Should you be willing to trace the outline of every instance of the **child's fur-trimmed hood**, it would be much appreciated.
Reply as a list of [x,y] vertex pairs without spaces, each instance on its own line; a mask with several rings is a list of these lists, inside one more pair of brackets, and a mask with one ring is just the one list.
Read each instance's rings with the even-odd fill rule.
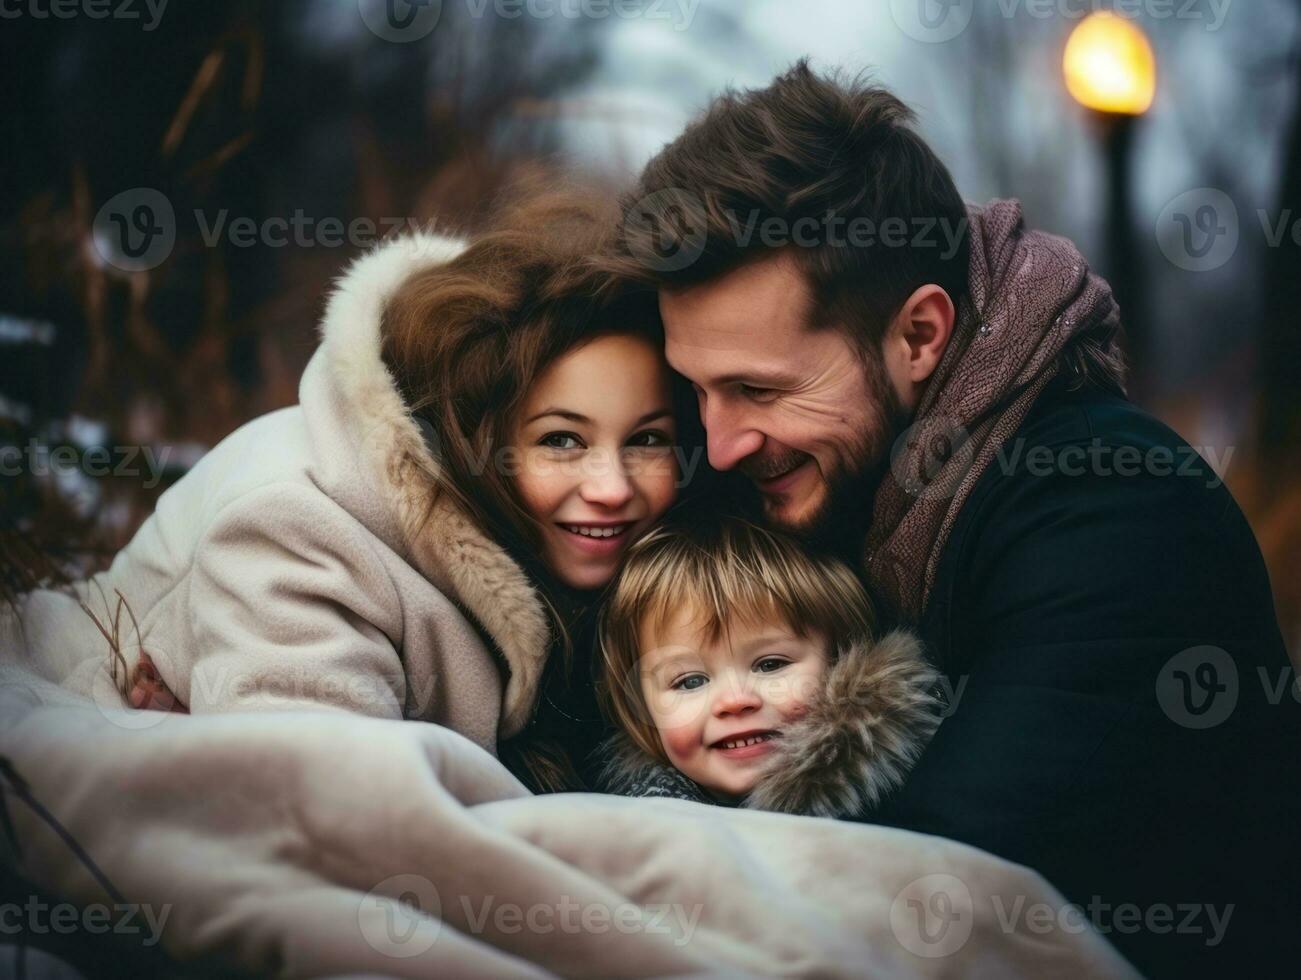
[[[902,782],[940,723],[941,700],[935,692],[939,676],[926,660],[919,642],[910,632],[894,632],[869,645],[854,645],[843,650],[828,672],[825,684],[802,718],[783,729],[757,786],[739,805],[748,808],[832,818],[856,817],[872,809]],[[600,790],[623,795],[681,797],[716,803],[687,777],[639,749],[627,735],[620,732],[606,743]]]

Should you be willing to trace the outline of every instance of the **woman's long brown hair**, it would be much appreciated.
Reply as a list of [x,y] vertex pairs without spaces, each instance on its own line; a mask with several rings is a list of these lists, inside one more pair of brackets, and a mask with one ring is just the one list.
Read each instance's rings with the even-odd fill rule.
[[[535,582],[549,614],[567,668],[571,661],[573,643],[555,601],[557,585],[542,567],[540,529],[523,506],[512,480],[495,461],[498,450],[508,445],[513,421],[533,381],[555,360],[593,337],[611,333],[634,333],[662,342],[655,293],[599,270],[590,258],[606,247],[616,227],[614,204],[590,195],[564,190],[516,200],[503,209],[497,221],[454,260],[411,276],[387,304],[382,322],[382,355],[414,417],[432,434],[440,466],[440,486],[485,533],[519,561]],[[538,790],[580,788],[572,766],[550,746],[525,746],[512,750],[518,775]]]

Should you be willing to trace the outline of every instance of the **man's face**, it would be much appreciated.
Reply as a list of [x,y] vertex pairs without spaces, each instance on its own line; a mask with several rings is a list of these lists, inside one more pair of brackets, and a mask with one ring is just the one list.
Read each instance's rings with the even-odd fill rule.
[[753,480],[763,496],[766,517],[777,528],[804,535],[824,533],[836,514],[865,507],[864,498],[904,421],[900,396],[880,365],[865,364],[850,339],[839,329],[810,330],[806,325],[811,304],[807,283],[790,256],[779,253],[687,290],[659,294],[666,335],[666,356],[672,367],[694,384],[707,437],[709,462],[718,470],[738,469]]

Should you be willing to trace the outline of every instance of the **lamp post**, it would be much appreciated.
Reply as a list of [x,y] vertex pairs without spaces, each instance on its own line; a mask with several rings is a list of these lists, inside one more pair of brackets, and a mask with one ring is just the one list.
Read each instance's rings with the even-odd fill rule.
[[1134,21],[1106,10],[1089,15],[1073,31],[1066,45],[1063,66],[1067,89],[1074,98],[1091,113],[1098,126],[1105,151],[1107,176],[1106,241],[1106,272],[1120,304],[1133,360],[1142,366],[1150,343],[1144,276],[1132,226],[1132,183],[1130,165],[1137,121],[1150,109],[1156,93],[1156,58],[1146,35]]

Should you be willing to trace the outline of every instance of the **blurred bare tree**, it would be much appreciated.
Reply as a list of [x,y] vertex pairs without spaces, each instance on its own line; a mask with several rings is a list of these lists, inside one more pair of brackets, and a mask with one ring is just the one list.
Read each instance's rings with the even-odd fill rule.
[[[327,235],[322,223],[371,219],[374,237],[416,225],[471,230],[514,176],[542,168],[558,143],[551,127],[515,109],[579,81],[594,63],[589,24],[496,16],[491,5],[445,4],[436,28],[418,41],[394,44],[368,28],[357,3],[171,0],[153,31],[135,20],[8,18],[0,35],[7,178],[0,185],[0,413],[7,445],[70,444],[77,451],[138,445],[171,449],[166,479],[154,488],[133,479],[76,479],[72,507],[51,502],[69,488],[29,463],[0,490],[1,546],[11,556],[47,553],[60,565],[73,527],[102,532],[91,553],[109,554],[151,510],[157,494],[207,448],[249,418],[295,401],[298,376],[315,343],[315,325],[329,280],[367,240]],[[92,230],[98,210],[115,195],[140,187],[159,190],[175,212],[176,240],[164,262],[146,271],[121,271],[97,249]],[[238,219],[293,221],[306,221],[304,242],[254,233],[250,242],[222,232]]]

